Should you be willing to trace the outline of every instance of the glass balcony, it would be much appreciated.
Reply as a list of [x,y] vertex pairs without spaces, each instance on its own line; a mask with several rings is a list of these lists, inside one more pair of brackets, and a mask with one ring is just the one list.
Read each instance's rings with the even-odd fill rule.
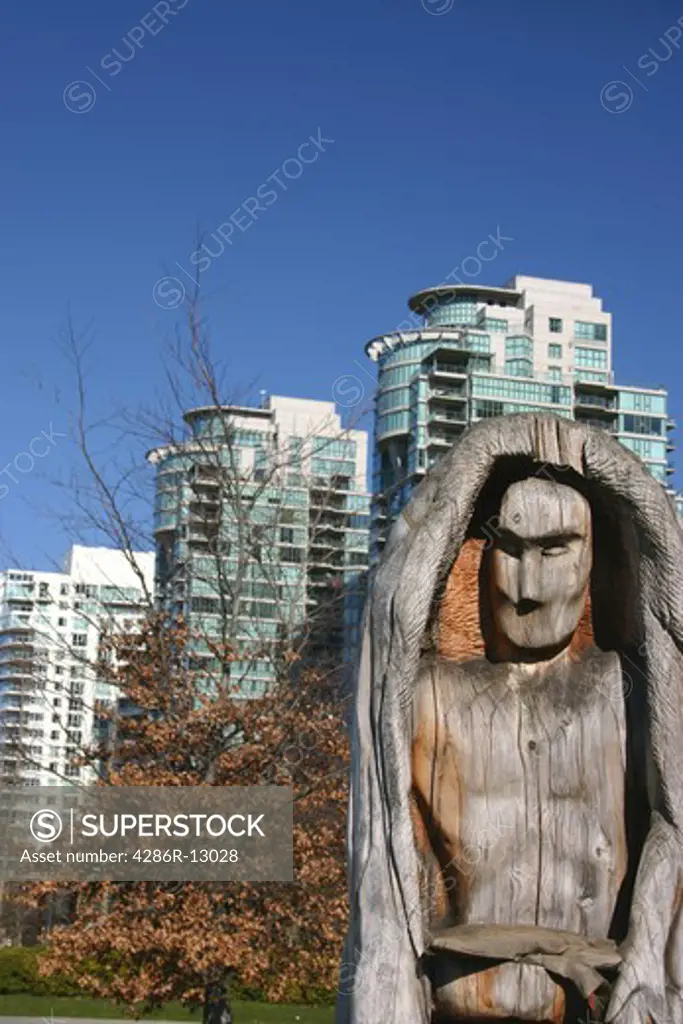
[[454,412],[446,410],[440,410],[438,409],[433,411],[429,418],[429,423],[444,423],[451,424],[466,425],[467,421],[467,417],[464,411],[460,412]]
[[25,615],[20,615],[16,613],[11,613],[0,616],[0,632],[7,632],[11,630],[20,630],[30,632],[32,629],[29,619],[29,612]]
[[439,447],[439,448],[452,446],[457,438],[460,432],[456,431],[450,433],[443,431],[431,431],[429,437],[427,447]]
[[582,416],[577,416],[577,422],[583,423],[595,428],[612,433],[613,431],[613,426],[608,419],[603,419],[603,420],[592,417]]
[[438,399],[444,401],[456,401],[462,403],[467,401],[467,395],[464,389],[446,388],[432,388],[429,393],[429,400]]
[[575,396],[575,407],[581,407],[590,408],[592,412],[603,412],[613,416],[617,411],[616,397],[584,392],[577,389]]

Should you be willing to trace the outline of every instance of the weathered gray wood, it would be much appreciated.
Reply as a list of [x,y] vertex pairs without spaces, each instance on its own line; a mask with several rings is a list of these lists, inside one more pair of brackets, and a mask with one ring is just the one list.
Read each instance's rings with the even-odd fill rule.
[[426,664],[416,689],[414,780],[437,847],[442,871],[458,883],[451,888],[451,912],[461,924],[538,925],[606,939],[626,866],[626,841],[624,825],[625,727],[623,703],[604,699],[601,687],[609,676],[620,677],[618,658],[592,649],[578,663],[565,656],[541,671],[506,664],[492,665],[483,659],[459,665],[438,659]]
[[[607,939],[627,861],[624,809],[626,734],[623,701],[605,699],[605,691],[619,693],[620,666],[617,656],[590,649],[577,661],[565,653],[549,663],[492,665],[484,659],[462,664],[437,659],[425,664],[416,688],[413,767],[414,779],[427,829],[432,835],[434,855],[448,884],[451,919],[459,924],[539,926],[597,939]],[[520,1005],[515,1015],[522,1019],[546,1019],[525,1016],[538,998],[537,1011],[547,1002],[547,992],[527,993],[520,972],[505,975],[519,990]],[[539,974],[531,971],[525,977],[536,992]],[[458,1011],[466,1016],[467,1000]]]
[[682,1023],[681,979],[683,968],[680,946],[681,864],[681,848],[674,829],[655,813],[647,840],[640,859],[631,908],[628,937],[621,950],[624,962],[609,1005],[607,1019],[615,1024],[639,1024],[650,1017],[659,1024],[678,1024]]
[[[366,624],[353,734],[351,827],[349,832],[351,913],[344,965],[362,965],[362,983],[345,989],[338,1005],[338,1024],[429,1024],[435,1007],[448,1018],[580,1021],[573,990],[586,992],[598,979],[581,951],[559,953],[536,934],[538,949],[495,958],[439,944],[468,926],[567,930],[585,940],[627,939],[609,1012],[614,1024],[681,1024],[683,965],[681,885],[683,807],[683,537],[663,491],[630,454],[600,432],[549,417],[527,415],[484,422],[471,430],[425,481],[392,533],[376,578]],[[445,578],[468,537],[480,529],[495,545],[487,554],[481,575],[482,625],[494,628],[482,658],[453,663],[426,653]],[[587,582],[588,525],[585,499],[589,501],[596,546],[590,585],[596,648],[584,649],[573,637]],[[515,476],[543,476],[549,463],[567,485],[586,480],[578,498],[538,479],[533,485],[511,483]],[[543,554],[544,521],[560,519],[562,550]],[[522,594],[530,579],[538,594]],[[498,507],[486,506],[496,492]]]
[[504,642],[505,661],[547,661],[550,651],[562,649],[576,630],[584,608],[592,563],[590,508],[585,498],[571,487],[536,477],[512,484],[505,492],[497,522],[491,524],[490,534],[493,545],[489,560],[492,612],[497,628],[497,640]]
[[[545,972],[549,971],[573,982],[586,999],[603,984],[604,980],[598,969],[618,967],[622,960],[613,940],[590,939],[575,933],[534,926],[509,926],[497,924],[485,926],[460,925],[438,931],[433,937],[430,973],[435,985],[435,1005],[441,1011],[456,1015],[472,1014],[477,1009],[471,1002],[473,990],[481,998],[481,989],[487,990],[494,1016],[500,1016],[502,1005],[516,1016],[533,1015],[533,1019],[546,1020],[551,1006],[554,1014],[564,1001],[563,991]],[[464,955],[491,961],[500,960],[505,962],[485,969],[485,984],[481,986],[476,973],[454,979],[458,957]],[[511,960],[523,967],[536,965],[546,968],[543,973],[535,970],[509,971]]]
[[[461,664],[439,658],[426,663],[415,688],[413,776],[426,831],[448,891],[450,917],[459,925],[537,926],[606,941],[626,870],[627,854],[625,823],[626,726],[618,655],[591,649],[575,655],[569,644],[582,615],[591,568],[591,520],[588,502],[572,488],[533,478],[512,485],[504,495],[483,582],[490,585],[492,625],[498,663],[482,658]],[[510,970],[503,964],[486,972],[486,1015],[544,1021],[563,999],[561,987],[536,969]],[[465,1017],[473,1014],[473,992],[480,989],[475,979],[463,977],[447,985],[449,1014]],[[573,972],[587,997],[605,981],[579,961]],[[445,1010],[437,989],[436,1006]],[[535,952],[549,954],[553,950],[541,947]]]

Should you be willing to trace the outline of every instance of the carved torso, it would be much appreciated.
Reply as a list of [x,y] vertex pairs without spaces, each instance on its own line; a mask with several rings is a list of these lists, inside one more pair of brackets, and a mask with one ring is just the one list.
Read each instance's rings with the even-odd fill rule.
[[415,696],[413,775],[417,799],[446,883],[452,920],[458,924],[532,925],[574,932],[594,939],[607,937],[627,858],[624,820],[624,786],[626,735],[619,657],[591,648],[577,660],[564,655],[542,668],[512,663],[492,664],[482,658],[460,664],[439,658],[424,664]]

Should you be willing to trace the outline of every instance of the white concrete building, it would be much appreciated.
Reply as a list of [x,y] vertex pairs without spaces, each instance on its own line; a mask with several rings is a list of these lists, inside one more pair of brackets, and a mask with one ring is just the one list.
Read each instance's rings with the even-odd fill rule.
[[93,771],[72,766],[70,760],[94,739],[96,703],[116,701],[115,688],[98,680],[95,668],[102,626],[125,630],[146,609],[146,598],[140,575],[145,582],[149,601],[153,596],[154,554],[146,552],[134,553],[139,576],[123,552],[105,548],[74,545],[67,556],[64,572],[8,570],[0,574],[0,780],[5,784],[38,785],[68,784],[70,779],[86,782],[93,780]]

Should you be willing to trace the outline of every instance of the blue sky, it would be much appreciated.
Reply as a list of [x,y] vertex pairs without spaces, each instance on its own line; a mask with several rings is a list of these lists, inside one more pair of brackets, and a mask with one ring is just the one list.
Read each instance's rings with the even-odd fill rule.
[[[683,423],[680,338],[680,273],[683,51],[660,40],[683,13],[671,2],[504,0],[293,0],[171,0],[156,7],[145,0],[117,0],[116,4],[8,0],[4,13],[1,103],[3,158],[0,164],[4,299],[0,311],[4,377],[0,469],[44,430],[68,433],[73,404],[73,375],[58,340],[69,307],[77,325],[91,324],[95,343],[88,356],[90,401],[97,416],[164,395],[162,354],[178,323],[179,309],[163,309],[152,300],[155,281],[188,270],[198,229],[212,233],[276,173],[286,185],[252,221],[238,213],[230,243],[200,278],[213,341],[235,389],[254,383],[273,392],[331,399],[336,378],[350,373],[364,380],[364,340],[402,320],[409,293],[442,280],[493,231],[512,239],[477,280],[501,283],[515,272],[592,282],[615,317],[616,370],[622,381],[671,388],[671,412]],[[52,478],[67,476],[75,458],[67,439],[60,438],[32,472],[1,476],[0,542],[27,566],[47,568],[67,545],[56,515],[67,506]],[[297,179],[287,179],[280,168],[311,135],[330,140]]]

